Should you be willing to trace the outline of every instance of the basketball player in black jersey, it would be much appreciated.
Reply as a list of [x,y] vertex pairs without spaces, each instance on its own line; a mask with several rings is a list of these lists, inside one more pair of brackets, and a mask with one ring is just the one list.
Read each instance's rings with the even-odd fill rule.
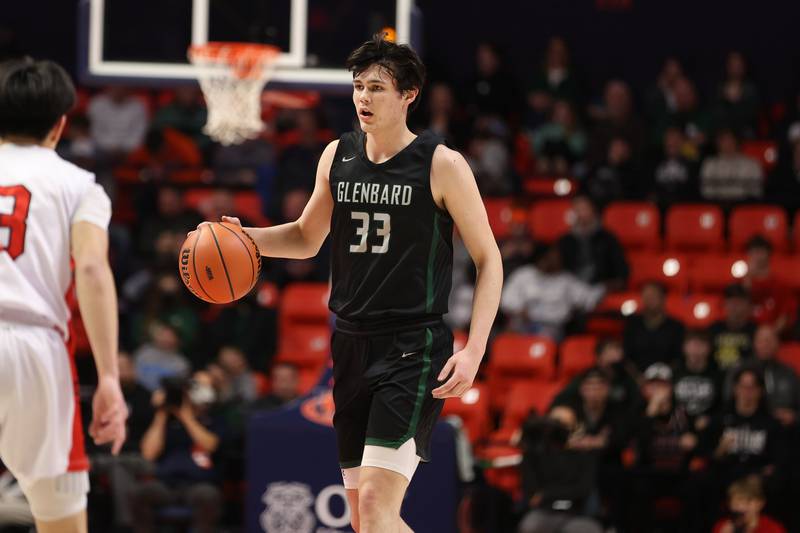
[[[361,127],[327,146],[319,160],[315,189],[299,220],[270,228],[245,228],[266,257],[307,258],[316,254],[330,232],[332,239],[332,291],[329,304],[337,319],[332,341],[334,376],[335,427],[342,471],[350,505],[353,528],[360,533],[390,533],[411,531],[399,516],[405,491],[420,460],[428,461],[430,435],[445,398],[461,396],[472,386],[498,306],[502,282],[501,261],[473,175],[462,155],[446,147],[440,138],[428,131],[417,136],[406,127],[407,110],[417,103],[424,80],[424,67],[413,49],[375,37],[351,53],[346,65],[353,74],[353,100]],[[469,339],[464,349],[453,355],[453,336],[442,320],[450,293],[452,270],[452,232],[455,224],[478,270]]]

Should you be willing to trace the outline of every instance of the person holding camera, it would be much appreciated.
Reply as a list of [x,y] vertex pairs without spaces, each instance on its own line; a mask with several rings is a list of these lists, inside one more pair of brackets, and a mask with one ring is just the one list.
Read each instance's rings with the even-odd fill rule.
[[785,533],[786,529],[778,522],[767,516],[761,514],[766,502],[760,478],[754,475],[735,481],[728,489],[729,505],[729,516],[717,522],[713,529],[713,533]]
[[193,531],[200,533],[216,531],[216,526],[222,511],[221,493],[215,484],[218,477],[213,460],[213,455],[219,445],[222,433],[219,422],[210,415],[209,407],[214,403],[216,394],[208,375],[203,372],[196,372],[192,380],[172,377],[162,379],[162,387],[153,394],[153,403],[156,411],[151,424],[141,441],[141,453],[144,458],[155,463],[155,478],[141,483],[132,491],[132,506],[135,517],[134,532],[153,532],[157,511],[164,506],[189,506],[192,512]]
[[590,453],[572,448],[568,442],[578,426],[574,410],[564,406],[553,407],[547,418],[534,418],[525,423],[521,443],[524,455],[521,468],[525,498],[529,508],[518,528],[518,533],[598,533],[602,531],[598,523],[584,515],[586,504],[595,488],[596,474],[595,460]]

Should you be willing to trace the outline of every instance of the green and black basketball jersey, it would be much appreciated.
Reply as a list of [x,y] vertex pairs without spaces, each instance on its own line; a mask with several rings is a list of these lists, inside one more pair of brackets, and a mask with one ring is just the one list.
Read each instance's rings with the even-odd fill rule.
[[442,139],[428,131],[421,134],[395,156],[380,165],[368,160],[365,149],[366,135],[359,131],[341,136],[329,176],[334,206],[331,224],[332,248],[332,290],[329,306],[338,318],[365,325],[431,318],[447,313],[452,277],[452,243],[453,223],[448,213],[435,205],[430,188],[431,161],[434,151]]

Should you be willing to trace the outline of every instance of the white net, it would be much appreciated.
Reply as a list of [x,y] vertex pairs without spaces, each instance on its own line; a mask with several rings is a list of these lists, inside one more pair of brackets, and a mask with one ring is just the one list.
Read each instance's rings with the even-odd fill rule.
[[197,68],[197,77],[206,100],[208,115],[204,131],[213,139],[225,145],[237,144],[256,137],[262,131],[264,126],[261,117],[261,94],[273,71],[280,50],[272,46],[234,43],[209,43],[205,45],[194,46],[189,49],[189,59]]

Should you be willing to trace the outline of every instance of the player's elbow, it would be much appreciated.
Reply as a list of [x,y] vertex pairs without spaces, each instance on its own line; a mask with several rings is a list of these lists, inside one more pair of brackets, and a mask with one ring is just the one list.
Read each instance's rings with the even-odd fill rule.
[[102,279],[106,276],[110,269],[107,259],[101,256],[94,256],[90,257],[86,257],[76,261],[75,270],[76,279],[80,279],[94,281]]

